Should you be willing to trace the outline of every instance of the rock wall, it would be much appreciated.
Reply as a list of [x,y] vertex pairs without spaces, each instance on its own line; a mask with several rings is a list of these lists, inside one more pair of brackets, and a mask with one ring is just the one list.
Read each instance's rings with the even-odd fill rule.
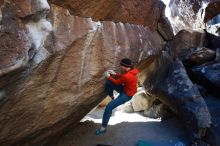
[[[134,1],[123,1],[119,6],[111,8],[115,3],[107,4],[109,3],[101,0],[99,7],[92,7],[98,3],[88,2],[92,9],[83,9],[88,8],[82,0],[72,4],[79,5],[79,10],[73,11],[73,8],[66,9],[70,2],[64,1],[62,3],[51,1],[58,5],[50,4],[45,0],[9,0],[7,1],[0,1],[1,8],[0,45],[0,107],[0,145],[32,145],[41,142],[46,143],[45,139],[60,133],[66,128],[75,124],[101,100],[103,96],[103,72],[107,69],[119,69],[119,60],[125,56],[131,58],[136,64],[152,55],[157,54],[163,48],[164,40],[158,32],[147,27],[147,23],[153,27],[157,28],[157,22],[161,15],[161,10],[154,6],[158,6],[161,2],[149,3],[152,5],[146,5],[143,1],[139,1],[134,5],[141,4],[138,8],[133,7]],[[144,11],[147,6],[147,12],[154,10],[156,16],[148,17],[149,14]],[[107,10],[111,10],[107,16],[103,14]],[[136,17],[140,11],[143,17]],[[120,13],[114,14],[116,8]],[[84,17],[85,16],[91,16],[92,18]],[[106,18],[104,22],[101,18]],[[81,12],[87,12],[82,15]],[[60,3],[62,7],[58,6]]]
[[10,0],[12,1],[6,1],[2,2],[1,9],[1,15],[2,15],[0,31],[1,35],[1,46],[0,55],[1,53],[0,75],[5,74],[22,67],[26,66],[30,60],[34,59],[38,64],[44,57],[39,58],[39,54],[44,50],[43,45],[47,35],[52,30],[52,26],[49,21],[46,20],[46,16],[49,12],[50,8],[48,4],[45,0],[29,1],[31,0],[21,1],[16,1]]
[[119,22],[129,23],[133,24],[144,25],[155,29],[157,26],[158,20],[160,19],[162,10],[164,6],[164,5],[161,1],[155,0],[157,1],[139,0],[134,1],[132,0],[120,0],[122,1],[114,0],[101,0],[85,1],[66,0],[62,1],[56,0],[50,0],[51,3],[64,7],[69,9],[71,14],[78,16],[87,17],[91,17],[95,19],[96,20],[101,20]]
[[154,70],[149,70],[146,72],[148,77],[143,84],[145,88],[147,93],[158,98],[162,103],[166,105],[173,111],[177,114],[186,128],[188,132],[191,141],[194,141],[196,139],[201,139],[203,135],[200,135],[200,129],[206,129],[210,128],[211,122],[211,117],[207,106],[205,101],[201,95],[198,89],[190,79],[181,61],[177,58],[173,59],[168,53],[167,51],[163,51],[159,57],[155,57],[153,62],[150,64],[156,64],[157,68]]
[[219,8],[219,4],[220,5],[218,0],[193,0],[195,1],[187,0],[171,0],[169,4],[169,5],[171,12],[171,18],[170,18],[173,29],[175,34],[179,32],[180,30],[185,29],[189,30],[198,29],[203,29],[207,28],[207,22],[215,16],[220,12]]
[[[132,59],[136,65],[139,65],[140,72],[140,82],[145,83],[153,76],[148,74],[156,71],[163,72],[170,68],[171,76],[160,75],[157,79],[166,83],[167,79],[171,78],[176,69],[172,66],[177,66],[184,74],[177,74],[178,79],[184,77],[190,84],[190,92],[186,92],[187,99],[194,100],[195,96],[195,102],[186,102],[190,106],[198,103],[199,107],[195,107],[191,113],[194,123],[197,127],[194,132],[200,128],[209,127],[210,121],[209,113],[205,104],[197,89],[189,80],[181,62],[174,60],[173,65],[167,69],[165,65],[158,71],[158,61],[164,61],[163,59],[159,60],[163,46],[168,41],[165,48],[175,59],[180,57],[185,51],[191,47],[202,46],[206,44],[206,38],[204,33],[200,32],[182,31],[174,38],[173,31],[169,21],[165,16],[165,6],[161,1],[157,0],[153,1],[143,0],[123,0],[119,1],[115,0],[87,1],[66,0],[62,1],[54,0],[32,0],[0,0],[0,115],[0,145],[32,145],[41,143],[42,145],[47,143],[46,139],[61,133],[70,126],[76,125],[80,120],[86,114],[103,99],[103,84],[104,79],[103,74],[105,70],[110,69],[119,70],[119,61],[124,57],[128,57]],[[206,1],[195,1],[192,5],[191,1],[179,1],[181,5],[172,0],[170,5],[173,9],[172,16],[177,16],[175,22],[174,28],[176,32],[183,28],[194,28],[194,25],[201,27],[205,24],[201,21],[202,15],[196,15],[203,13],[201,8]],[[168,105],[175,111],[181,113],[176,104],[171,102],[172,98],[167,93],[170,89],[159,88],[155,86],[155,89],[165,90],[165,95],[161,93],[161,100]],[[180,99],[177,93],[174,97],[178,103]],[[172,87],[178,91],[174,86],[178,80],[174,80]],[[152,85],[158,85],[154,81]],[[185,82],[181,82],[181,88]],[[187,107],[185,111],[190,111]],[[200,112],[196,113],[197,108]],[[206,120],[201,116],[207,117]],[[191,95],[187,95],[193,91]]]

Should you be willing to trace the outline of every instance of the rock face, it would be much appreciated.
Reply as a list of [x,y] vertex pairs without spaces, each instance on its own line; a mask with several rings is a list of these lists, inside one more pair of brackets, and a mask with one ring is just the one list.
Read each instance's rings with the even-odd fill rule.
[[216,51],[216,56],[215,60],[216,62],[220,62],[220,49],[219,47]]
[[117,22],[122,22],[134,24],[144,25],[154,29],[157,27],[157,23],[161,16],[161,13],[163,9],[164,5],[161,1],[157,0],[156,1],[140,0],[132,1],[134,0],[120,0],[122,1],[114,0],[102,0],[84,1],[66,0],[62,1],[62,2],[58,0],[50,0],[51,3],[62,6],[69,9],[71,13],[77,16],[90,17],[94,18],[96,20],[109,20]]
[[175,37],[173,40],[169,41],[166,45],[167,49],[169,50],[173,57],[181,59],[181,60],[185,60],[186,56],[187,56],[191,53],[193,48],[202,47],[207,46],[207,39],[206,34],[203,30],[199,31],[193,31],[181,30]]
[[160,18],[158,22],[158,31],[164,39],[164,40],[168,41],[173,39],[174,37],[174,35],[172,27],[170,22],[167,17],[164,16]]
[[[0,42],[1,47],[0,52],[0,63],[1,61],[0,68],[0,75],[2,75],[22,66],[28,61],[28,58],[26,57],[28,53],[28,45],[27,40],[28,42],[27,33],[27,29],[26,29],[24,24],[22,24],[20,19],[13,19],[13,16],[16,15],[16,11],[15,7],[11,6],[10,3],[2,3],[1,6],[2,7],[1,12],[1,22],[0,31],[1,35]],[[11,15],[6,15],[8,13]]]
[[169,5],[171,12],[171,21],[173,28],[174,32],[177,33],[181,30],[184,29],[190,30],[200,28],[205,28],[205,24],[203,22],[204,14],[206,3],[206,1],[197,0],[193,1],[189,0],[171,0]]
[[[103,74],[106,69],[110,69],[119,70],[119,60],[125,56],[131,58],[136,64],[152,55],[157,54],[162,49],[163,39],[157,32],[142,25],[151,21],[152,28],[159,18],[159,14],[154,17],[135,17],[139,12],[124,20],[125,16],[130,15],[124,8],[133,10],[133,1],[123,2],[119,7],[123,8],[118,15],[114,15],[115,10],[113,10],[106,20],[122,20],[130,23],[126,23],[107,21],[94,21],[90,18],[84,18],[72,15],[73,13],[66,9],[53,4],[49,6],[46,0],[36,0],[12,1],[0,1],[2,18],[0,31],[1,35],[0,61],[0,115],[0,145],[22,145],[26,144],[31,145],[41,143],[47,138],[60,133],[66,128],[75,124],[96,105],[102,100],[103,95]],[[94,9],[85,14],[94,14],[101,15],[106,11],[105,7],[101,8],[99,6],[96,12]],[[160,12],[156,6],[161,3],[154,2],[148,9]],[[148,5],[138,3],[141,9]],[[75,2],[83,7],[85,3]],[[67,2],[63,0],[62,4],[66,6]],[[134,22],[141,25],[128,24]],[[93,0],[89,5],[93,6]],[[82,9],[79,7],[82,12],[87,12]],[[114,19],[109,16],[115,16]],[[146,15],[149,13],[142,12]],[[108,4],[100,2],[100,4]],[[134,20],[137,18],[142,20]]]
[[[43,46],[45,40],[48,33],[52,30],[52,26],[50,22],[45,19],[50,9],[49,5],[45,1],[39,0],[31,2],[31,1],[10,1],[6,1],[1,3],[1,20],[0,31],[1,35],[0,42],[1,40],[0,47],[0,76],[1,80],[0,85],[0,89],[16,80],[19,80],[21,72],[31,64],[33,64],[31,68],[45,59],[49,54]],[[9,74],[15,74],[13,75]]]
[[212,117],[212,124],[211,128],[207,131],[206,140],[208,141],[211,146],[218,146],[220,142],[220,124],[219,126],[220,120],[220,112],[219,114],[220,108],[220,99],[212,96],[210,95],[206,95],[205,98],[207,105],[210,111],[210,113]]
[[217,36],[206,31],[205,30],[208,42],[207,46],[212,49],[215,50],[219,48],[220,48],[220,36]]
[[[205,103],[201,97],[197,89],[190,81],[180,61],[173,62],[169,60],[164,60],[165,56],[159,56],[164,44],[169,41],[168,47],[171,54],[176,58],[180,58],[184,51],[190,48],[200,47],[206,45],[206,34],[199,32],[195,32],[181,31],[173,41],[173,30],[164,14],[165,6],[161,1],[157,0],[152,1],[144,0],[114,0],[88,1],[66,0],[61,1],[55,0],[50,0],[48,5],[47,0],[0,0],[0,115],[0,145],[4,146],[13,145],[46,145],[46,139],[59,134],[70,126],[76,125],[83,117],[86,114],[105,97],[103,91],[104,71],[108,69],[113,69],[119,72],[119,61],[124,57],[128,57],[132,59],[134,63],[139,65],[140,72],[140,82],[145,82],[145,86],[152,94],[159,95],[161,100],[180,115],[187,127],[192,130],[191,133],[197,133],[199,128],[204,128],[209,127],[210,121],[210,116]],[[194,24],[194,14],[190,15],[180,21],[191,22],[187,26],[176,22],[177,26],[190,27]],[[187,7],[190,11],[181,8],[188,13],[192,10],[196,13],[199,9],[200,3],[196,4],[191,7]],[[184,15],[181,11],[176,14]],[[171,4],[179,5],[173,1]],[[155,82],[148,79],[156,79]]]
[[199,66],[193,67],[191,71],[190,70],[191,75],[195,82],[202,85],[212,92],[209,92],[215,94],[218,96],[220,95],[219,93],[220,87],[220,63],[210,63],[208,64],[204,64]]
[[[155,52],[161,49],[163,42],[162,38],[155,32],[150,31],[150,29],[144,27],[139,25],[126,24],[120,23],[115,23],[108,21],[96,22],[89,18],[85,19],[86,18],[81,18],[77,16],[70,16],[70,14],[67,10],[57,6],[53,5],[52,14],[51,18],[54,28],[53,34],[51,37],[53,43],[54,44],[50,45],[54,51],[61,50],[68,47],[75,41],[81,38],[81,37],[85,37],[89,33],[90,38],[87,37],[88,40],[94,37],[99,37],[103,44],[99,47],[102,47],[104,52],[100,52],[107,58],[111,57],[108,55],[119,55],[126,56],[130,53],[128,49],[132,49],[134,52],[138,52],[140,54],[144,54],[142,47],[143,48],[147,48],[147,51],[151,51]],[[134,53],[132,58],[136,63],[139,59],[141,60],[142,58],[138,58]],[[114,60],[108,59],[112,63],[116,63],[121,59]],[[150,54],[146,51],[147,55],[139,56],[145,58]],[[110,51],[116,51],[112,54],[108,54],[112,52]],[[120,51],[122,48],[125,52]],[[154,51],[150,49],[155,48]],[[57,39],[53,39],[54,36]],[[108,48],[106,51],[104,48]]]
[[162,121],[172,117],[173,116],[174,116],[173,112],[164,104],[160,102],[155,104],[154,104],[148,109],[144,111],[144,115],[148,117],[156,119],[161,118]]
[[62,1],[54,0],[50,0],[50,3],[58,5],[67,8],[70,12],[72,14],[77,16],[86,17],[91,17],[96,21],[109,21],[126,23],[142,25],[149,27],[150,29],[157,30],[163,38],[165,41],[170,40],[174,37],[173,30],[171,26],[171,24],[165,15],[165,7],[164,3],[158,0],[152,1],[144,0],[135,0],[137,1],[129,0],[120,0],[122,1],[114,0],[103,0],[99,1],[95,0],[90,2],[86,1],[65,0],[61,2]]
[[194,85],[188,77],[184,67],[180,60],[173,61],[166,52],[162,52],[164,53],[158,58],[158,69],[155,71],[148,74],[150,74],[148,79],[146,79],[144,84],[148,92],[156,96],[171,109],[178,114],[187,128],[192,137],[197,136],[197,138],[201,138],[201,135],[198,135],[200,129],[210,127],[211,121],[211,117],[208,109],[204,100],[200,94],[199,90]]
[[204,20],[202,20],[206,23],[214,17],[220,13],[220,2],[216,0],[208,4],[205,10],[205,13]]
[[207,22],[219,13],[219,1],[215,0],[193,0],[195,1],[187,0],[171,0],[169,5],[171,12],[171,21],[175,34],[179,32],[180,30],[184,29],[191,30],[200,28],[205,29],[207,25],[206,24]]
[[191,67],[196,65],[200,65],[204,63],[212,61],[214,58],[215,60],[216,54],[216,52],[208,48],[202,47],[204,48],[189,49],[192,51],[191,54],[189,50],[189,54],[186,55],[183,61],[184,65],[188,67]]

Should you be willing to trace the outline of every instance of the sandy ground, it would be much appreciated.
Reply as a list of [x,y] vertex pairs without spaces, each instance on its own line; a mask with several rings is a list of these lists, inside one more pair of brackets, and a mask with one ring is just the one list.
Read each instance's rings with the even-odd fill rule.
[[94,135],[95,130],[101,126],[101,120],[103,112],[103,109],[99,109],[91,112],[85,117],[75,129],[70,130],[70,132],[62,136],[57,143],[57,146],[95,146],[98,144],[102,144],[116,146],[137,146],[141,139],[145,141],[152,146],[186,146],[187,140],[187,136],[185,131],[179,120],[176,118],[169,119],[165,121],[151,119],[144,117],[139,114],[135,113],[123,113],[119,111],[114,111],[112,116],[106,133],[102,135],[98,136]]

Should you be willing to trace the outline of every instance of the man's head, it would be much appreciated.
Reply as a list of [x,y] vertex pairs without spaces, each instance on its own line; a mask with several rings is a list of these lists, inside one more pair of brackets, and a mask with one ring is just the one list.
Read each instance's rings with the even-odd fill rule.
[[131,60],[127,58],[123,58],[120,62],[121,67],[122,71],[127,71],[133,68],[133,64]]

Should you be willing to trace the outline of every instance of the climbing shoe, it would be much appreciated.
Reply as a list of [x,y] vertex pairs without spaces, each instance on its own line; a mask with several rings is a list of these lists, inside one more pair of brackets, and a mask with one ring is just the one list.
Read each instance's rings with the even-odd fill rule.
[[95,131],[95,135],[100,135],[106,133],[107,130],[106,129],[102,130],[103,129],[99,128]]

